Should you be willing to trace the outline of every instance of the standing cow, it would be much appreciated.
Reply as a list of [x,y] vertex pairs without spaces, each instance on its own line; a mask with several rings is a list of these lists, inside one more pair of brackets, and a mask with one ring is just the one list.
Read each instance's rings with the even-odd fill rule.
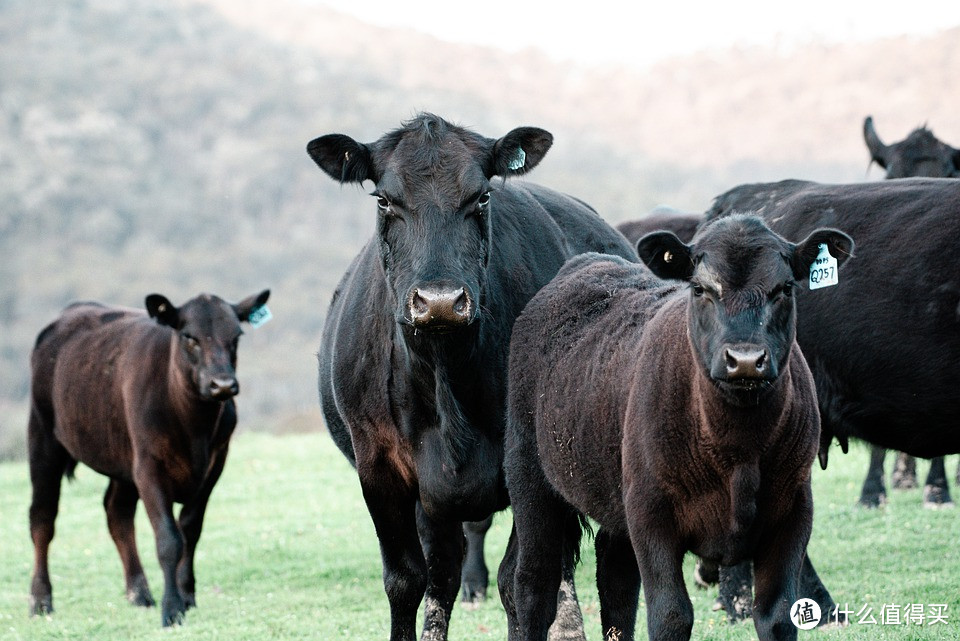
[[427,594],[422,640],[445,639],[460,576],[464,539],[461,522],[481,520],[508,505],[502,470],[508,344],[513,322],[536,291],[553,277],[568,257],[586,251],[603,251],[636,260],[634,249],[592,209],[575,199],[532,184],[515,185],[504,179],[533,170],[552,144],[552,135],[541,129],[521,126],[499,139],[487,138],[430,114],[421,114],[373,143],[363,144],[337,133],[310,141],[307,152],[328,175],[339,182],[373,182],[378,231],[351,264],[333,296],[323,333],[319,359],[319,392],[328,429],[341,451],[354,463],[381,548],[384,584],[391,611],[391,641],[414,640],[418,605]]
[[[164,578],[161,616],[164,627],[181,621],[186,610],[195,605],[194,551],[200,536],[207,501],[226,461],[229,439],[236,425],[236,354],[242,323],[263,307],[269,296],[269,289],[233,305],[205,293],[177,308],[161,294],[147,296],[145,312],[90,303],[73,304],[39,334],[32,355],[31,409],[28,429],[29,461],[33,495],[29,513],[31,534],[35,549],[35,566],[31,589],[31,613],[52,613],[52,591],[48,568],[48,548],[53,537],[62,477],[72,475],[78,461],[111,478],[104,500],[109,530],[123,563],[128,601],[136,605],[153,606],[154,602],[137,551],[133,520],[138,500],[142,500],[155,533],[157,552]],[[173,516],[173,502],[183,504],[178,521]]]
[[[858,257],[846,267],[840,286],[798,296],[799,321],[797,337],[815,377],[822,422],[820,462],[825,469],[833,438],[846,450],[851,437],[923,458],[960,453],[960,400],[955,383],[960,377],[960,268],[955,257],[960,255],[960,180],[911,178],[870,183],[833,185],[796,181],[743,185],[717,197],[707,220],[751,210],[762,216],[773,229],[787,238],[803,238],[812,229],[826,225],[843,230],[859,241]],[[821,586],[811,565],[803,578],[809,586]],[[748,578],[739,585],[749,585],[749,569],[740,568],[737,573]]]
[[513,588],[516,618],[511,621],[510,639],[543,640],[554,612],[565,523],[589,516],[601,525],[596,537],[597,577],[604,639],[633,639],[640,578],[644,587],[650,640],[689,639],[694,617],[680,569],[686,551],[727,564],[753,558],[757,582],[754,618],[760,640],[797,638],[787,610],[797,597],[797,581],[812,523],[810,469],[819,445],[819,420],[813,379],[795,340],[795,289],[809,277],[811,266],[824,247],[841,263],[852,251],[852,240],[837,230],[818,229],[797,245],[783,240],[755,216],[734,216],[705,227],[688,246],[670,232],[649,233],[638,242],[638,254],[660,280],[642,267],[610,256],[591,254],[575,258],[532,299],[514,327],[509,366],[509,411],[505,465],[514,513],[518,549]]
[[[960,178],[960,151],[939,140],[925,127],[916,128],[905,140],[888,145],[882,142],[875,130],[872,117],[867,116],[863,126],[864,140],[871,154],[871,160],[886,170],[886,178],[891,179],[911,177]],[[868,507],[876,507],[886,502],[886,492],[884,482],[884,461],[887,449],[873,445],[871,449],[871,459],[859,502]],[[931,465],[924,487],[923,495],[924,505],[928,507],[953,506],[949,491],[943,457],[936,457],[931,460]],[[897,457],[892,480],[893,487],[906,489],[917,487],[916,462],[914,457],[901,452]],[[956,479],[960,484],[960,465]]]

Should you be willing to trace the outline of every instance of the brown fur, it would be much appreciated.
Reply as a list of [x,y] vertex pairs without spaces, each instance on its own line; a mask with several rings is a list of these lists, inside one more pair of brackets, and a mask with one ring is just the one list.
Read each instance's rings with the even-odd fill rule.
[[[208,294],[194,299],[178,309],[158,294],[146,299],[153,320],[141,311],[86,303],[71,305],[39,335],[32,356],[32,403],[28,434],[33,498],[30,510],[31,532],[37,555],[31,591],[31,612],[52,612],[52,592],[47,565],[47,550],[52,539],[62,476],[81,462],[111,479],[104,501],[109,528],[123,562],[129,601],[146,606],[154,604],[137,552],[132,521],[138,499],[142,499],[156,535],[158,553],[165,580],[162,613],[164,626],[179,621],[188,607],[195,605],[193,559],[208,498],[225,464],[229,439],[237,422],[233,396],[239,391],[235,378],[236,346],[241,322],[267,300],[268,290],[232,306]],[[173,520],[172,503],[183,503],[179,521]]]

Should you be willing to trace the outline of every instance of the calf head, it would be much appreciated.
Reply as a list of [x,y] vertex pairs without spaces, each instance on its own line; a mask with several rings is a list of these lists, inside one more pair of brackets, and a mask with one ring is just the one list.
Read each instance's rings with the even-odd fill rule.
[[238,341],[242,332],[240,323],[249,321],[251,313],[264,305],[269,297],[268,289],[234,304],[227,303],[215,295],[202,294],[190,300],[178,308],[161,294],[148,295],[145,302],[148,313],[158,324],[170,327],[176,332],[177,364],[185,371],[197,394],[204,400],[224,401],[238,394],[239,388],[236,376],[236,362]]
[[479,318],[488,262],[490,257],[497,195],[491,178],[525,173],[538,164],[552,144],[552,135],[541,129],[526,127],[515,129],[499,139],[486,138],[430,114],[422,114],[371,144],[362,144],[342,134],[329,134],[311,141],[307,147],[309,155],[328,175],[341,182],[374,182],[379,248],[386,279],[396,302],[395,318],[401,325],[426,332],[445,332],[467,327]]
[[960,149],[956,149],[937,139],[932,132],[924,127],[917,128],[904,140],[890,145],[884,144],[875,131],[872,118],[868,116],[864,123],[864,138],[871,155],[871,159],[887,171],[887,179],[911,177],[952,178],[960,177]]
[[690,343],[701,370],[730,402],[739,405],[756,404],[783,371],[795,339],[796,308],[794,294],[799,282],[805,281],[823,243],[840,265],[852,254],[853,242],[845,233],[831,229],[818,229],[798,244],[791,243],[774,233],[756,216],[734,215],[716,220],[696,235],[689,246],[670,232],[654,232],[639,239],[637,247],[640,258],[661,278],[685,280],[690,284],[687,324]]

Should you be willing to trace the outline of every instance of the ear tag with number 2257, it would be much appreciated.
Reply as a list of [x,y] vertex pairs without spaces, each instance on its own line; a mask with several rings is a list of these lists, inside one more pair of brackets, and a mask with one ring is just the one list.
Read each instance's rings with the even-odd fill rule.
[[819,254],[810,268],[809,287],[812,290],[831,286],[838,285],[839,281],[838,276],[838,264],[836,259],[830,255],[827,244],[819,243]]

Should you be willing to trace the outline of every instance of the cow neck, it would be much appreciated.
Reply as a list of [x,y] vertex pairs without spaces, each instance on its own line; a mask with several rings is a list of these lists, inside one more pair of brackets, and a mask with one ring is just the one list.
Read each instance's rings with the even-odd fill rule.
[[475,396],[478,372],[482,371],[482,365],[477,362],[479,352],[477,344],[480,338],[479,321],[472,326],[451,334],[431,335],[419,331],[416,336],[411,328],[404,327],[398,334],[405,360],[407,383],[417,406],[425,416],[427,426],[431,424],[442,432],[450,463],[457,467],[462,463],[474,438],[474,429],[462,399],[466,395]]
[[169,404],[178,423],[193,434],[207,434],[212,437],[225,408],[223,402],[203,399],[197,391],[188,366],[178,344],[176,333],[172,331],[169,342],[167,385]]
[[775,438],[785,415],[789,410],[789,400],[787,392],[791,385],[791,373],[788,361],[780,375],[756,405],[739,406],[731,403],[700,369],[692,382],[692,398],[698,404],[699,426],[698,439],[717,457],[721,466],[733,465],[758,458]]

